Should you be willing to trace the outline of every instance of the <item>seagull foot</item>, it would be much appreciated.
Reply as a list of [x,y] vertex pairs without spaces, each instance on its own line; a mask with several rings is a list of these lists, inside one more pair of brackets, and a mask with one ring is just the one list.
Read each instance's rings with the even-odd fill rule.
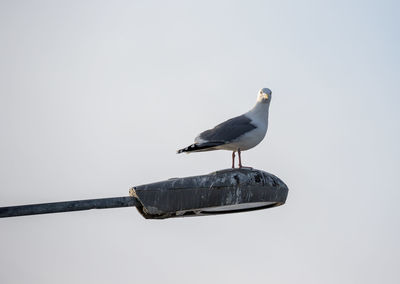
[[253,168],[251,167],[245,166],[241,166],[240,164],[239,169],[248,169],[253,170]]

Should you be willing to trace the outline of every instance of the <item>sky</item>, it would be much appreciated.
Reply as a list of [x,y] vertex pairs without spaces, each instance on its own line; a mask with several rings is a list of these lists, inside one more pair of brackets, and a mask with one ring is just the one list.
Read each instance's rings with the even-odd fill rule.
[[398,173],[400,168],[400,135],[399,92],[400,64],[399,1],[66,1],[0,1],[0,206],[120,196],[127,196],[129,187],[172,178],[204,174],[230,167],[232,153],[225,151],[177,155],[176,150],[191,144],[197,134],[231,117],[242,114],[254,106],[259,88],[267,87],[272,90],[268,133],[263,142],[253,149],[242,153],[243,164],[275,174],[289,186],[289,195],[285,205],[268,210],[208,217],[146,220],[133,208],[97,210],[0,219],[0,283],[7,283],[284,283],[399,283],[400,221]]

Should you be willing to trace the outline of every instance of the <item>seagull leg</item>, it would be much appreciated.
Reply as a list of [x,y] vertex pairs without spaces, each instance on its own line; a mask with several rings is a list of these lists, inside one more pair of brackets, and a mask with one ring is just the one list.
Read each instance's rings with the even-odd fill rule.
[[239,168],[242,168],[241,159],[241,152],[239,148],[238,150],[239,164]]
[[242,166],[241,159],[241,152],[239,148],[238,150],[239,164],[239,168],[254,169],[251,167],[246,167]]
[[233,151],[232,156],[232,168],[234,168],[235,152],[236,151]]

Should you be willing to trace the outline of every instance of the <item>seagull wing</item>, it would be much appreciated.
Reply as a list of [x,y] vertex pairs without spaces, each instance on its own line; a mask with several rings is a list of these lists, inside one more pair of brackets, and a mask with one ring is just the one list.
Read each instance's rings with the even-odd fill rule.
[[207,130],[198,135],[195,139],[195,143],[200,143],[221,142],[221,144],[229,143],[233,141],[248,132],[256,128],[251,119],[244,115],[242,115],[237,117],[230,119],[216,126],[212,129]]

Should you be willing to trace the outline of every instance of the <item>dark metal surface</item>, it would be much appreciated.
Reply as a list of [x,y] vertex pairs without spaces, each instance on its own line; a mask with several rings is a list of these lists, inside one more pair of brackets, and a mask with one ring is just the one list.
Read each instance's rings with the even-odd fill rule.
[[130,195],[137,198],[139,204],[136,206],[141,214],[146,218],[156,219],[160,219],[172,217],[193,216],[239,212],[266,208],[278,206],[285,203],[288,193],[288,188],[280,179],[269,173],[259,170],[258,169],[230,169],[219,171],[206,175],[171,179],[164,181],[133,187],[130,191]]
[[92,209],[100,209],[121,207],[136,206],[136,202],[135,198],[129,197],[116,197],[112,198],[92,199],[87,200],[83,200],[60,202],[37,204],[26,205],[5,207],[0,207],[0,217],[10,217],[41,214],[54,213],[73,211],[87,210]]
[[137,186],[130,188],[130,197],[120,197],[71,201],[4,207],[0,208],[0,217],[9,217],[62,212],[85,210],[135,206],[144,217],[150,219],[161,219],[173,217],[196,216],[215,214],[222,214],[269,208],[284,204],[288,194],[288,188],[280,179],[269,173],[254,169],[228,169],[204,175],[180,178],[175,178],[159,182]]

